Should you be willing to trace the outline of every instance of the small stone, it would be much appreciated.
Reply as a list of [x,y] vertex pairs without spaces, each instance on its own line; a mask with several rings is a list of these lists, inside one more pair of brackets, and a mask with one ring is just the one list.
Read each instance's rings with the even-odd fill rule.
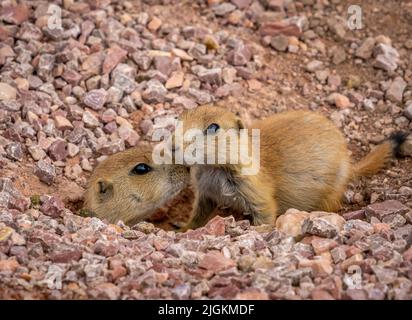
[[392,83],[390,85],[387,91],[386,92],[386,99],[387,99],[396,103],[402,103],[403,93],[407,85],[407,84],[403,79],[402,77],[396,77]]
[[11,228],[6,226],[7,227],[4,227],[0,228],[0,243],[3,242],[7,241],[11,236],[14,231],[15,230]]
[[360,219],[364,219],[365,217],[365,210],[357,210],[352,212],[344,213],[343,216],[345,220]]
[[90,111],[86,110],[83,114],[82,120],[87,127],[94,128],[98,127],[100,123],[99,122],[99,121]]
[[346,59],[346,54],[345,49],[339,46],[340,47],[335,47],[332,52],[332,62],[337,65],[343,63]]
[[156,228],[152,223],[150,223],[143,221],[144,222],[139,222],[139,223],[133,226],[133,229],[141,232],[145,234],[150,234],[155,232]]
[[56,127],[57,129],[62,131],[66,130],[73,129],[73,126],[71,122],[65,117],[57,115],[56,117],[55,115],[55,121]]
[[375,60],[373,64],[374,67],[388,71],[395,71],[398,66],[399,58],[399,54],[396,49],[389,45],[383,44],[381,43],[376,46],[374,50],[374,55],[376,56]]
[[282,215],[277,218],[276,223],[276,228],[288,235],[296,237],[297,236],[302,235],[302,226],[304,221],[309,217],[309,213],[301,211],[294,209],[289,209]]
[[324,290],[316,289],[311,292],[311,296],[313,300],[335,300],[331,294],[328,291]]
[[230,64],[234,66],[241,66],[245,65],[250,61],[252,57],[252,53],[250,47],[242,43],[242,44],[237,45],[234,49],[229,52],[228,55],[227,59]]
[[69,263],[73,261],[78,261],[81,259],[82,255],[82,251],[77,249],[68,249],[70,250],[55,251],[50,254],[49,255],[51,261],[55,263]]
[[55,161],[64,161],[67,157],[68,153],[67,152],[67,142],[63,140],[57,140],[51,144],[48,150],[48,153],[51,159]]
[[313,260],[306,259],[302,259],[299,263],[299,268],[304,268],[309,267],[311,268],[314,275],[315,276],[323,276],[331,274],[333,272],[333,268],[330,260],[322,257],[319,257]]
[[96,89],[88,92],[85,96],[83,102],[89,107],[95,110],[99,110],[102,109],[108,97],[106,90],[102,89]]
[[56,197],[52,196],[54,197],[51,197],[45,201],[43,203],[40,208],[40,211],[44,213],[44,214],[54,218],[60,217],[65,207],[63,202],[59,199],[61,198]]
[[372,265],[371,268],[375,274],[378,279],[379,282],[385,284],[390,284],[397,280],[398,275],[398,271],[394,270],[378,265]]
[[335,264],[339,263],[345,260],[346,258],[346,254],[345,249],[341,246],[339,247],[337,247],[331,250],[331,255]]
[[109,300],[115,300],[119,299],[121,291],[121,289],[115,285],[116,284],[105,282],[107,283],[103,283],[99,284],[89,291],[89,295],[90,294],[92,298],[102,300],[100,299]]
[[344,223],[345,223],[345,219],[338,215],[339,214],[320,212],[314,212],[310,214],[309,218],[305,219],[302,225],[302,232],[305,233],[315,235],[320,237],[331,238],[335,237],[343,227]]
[[237,300],[269,300],[269,297],[267,293],[265,292],[259,291],[261,290],[250,288],[252,289],[247,289],[237,294],[234,299]]
[[227,67],[222,69],[222,77],[223,81],[227,84],[232,84],[234,81],[236,77],[237,71],[235,68],[231,67]]
[[409,208],[398,201],[394,200],[388,200],[386,201],[372,204],[366,207],[365,213],[368,218],[374,217],[378,218],[381,222],[385,216],[399,214],[401,215],[406,213],[410,211],[410,208]]
[[157,17],[153,17],[149,23],[148,23],[147,27],[150,31],[154,32],[158,30],[162,24],[162,21],[158,18]]
[[20,265],[15,259],[11,258],[12,259],[4,260],[0,260],[0,272],[14,272]]
[[226,3],[223,3],[213,7],[212,9],[215,15],[220,16],[224,16],[229,13],[235,10],[236,8],[233,4],[225,2]]
[[208,34],[204,37],[203,42],[209,50],[215,50],[219,49],[219,44],[218,40],[212,35]]
[[323,68],[323,62],[318,60],[314,60],[310,62],[306,65],[306,70],[310,72],[314,72]]
[[176,48],[173,48],[171,51],[171,53],[177,57],[178,57],[182,60],[187,61],[192,61],[194,58],[187,53],[186,52],[186,51]]
[[327,101],[330,103],[334,104],[337,107],[341,109],[347,108],[351,106],[350,100],[345,96],[341,94],[337,93],[333,93],[327,97]]
[[37,145],[32,146],[28,147],[28,150],[33,159],[36,161],[40,160],[46,157],[46,153],[44,152],[42,148],[41,148]]
[[88,159],[86,158],[85,158],[81,160],[81,168],[86,171],[90,172],[94,169],[93,168],[90,163]]
[[288,36],[294,36],[299,37],[302,33],[304,28],[307,24],[307,18],[300,16],[297,16],[279,21],[272,22],[266,22],[262,24],[259,31],[262,36],[268,35],[273,36],[281,34]]
[[127,55],[127,51],[123,49],[116,45],[115,45],[110,48],[107,51],[106,57],[105,57],[102,68],[103,74],[106,74],[112,71]]
[[56,174],[55,167],[51,164],[43,160],[39,160],[36,165],[34,171],[35,175],[43,182],[49,185],[51,185],[56,177]]
[[99,240],[94,244],[93,249],[94,253],[97,254],[102,255],[106,257],[108,257],[116,255],[119,250],[119,246],[116,244],[115,243],[106,241]]
[[165,98],[166,93],[167,95],[167,90],[160,81],[156,80],[157,79],[152,79],[147,82],[147,87],[142,94],[142,98],[148,103],[160,103],[164,102]]
[[5,148],[5,150],[7,154],[10,159],[18,161],[22,161],[24,154],[21,143],[15,142],[11,142],[13,143],[9,143]]
[[193,100],[189,98],[182,96],[178,96],[173,99],[172,105],[179,107],[182,107],[186,109],[192,109],[197,107],[197,103]]
[[69,157],[73,158],[74,157],[79,153],[80,149],[77,145],[70,143],[68,143],[67,148],[67,152]]
[[167,81],[165,85],[166,89],[171,89],[180,87],[183,85],[184,77],[184,72],[182,71],[176,71],[172,73],[170,78]]
[[117,139],[114,141],[109,142],[102,144],[104,145],[99,145],[97,150],[100,154],[105,155],[109,155],[117,153],[125,150],[125,145],[123,140],[121,139]]
[[355,265],[360,265],[363,261],[364,260],[362,254],[358,253],[345,260],[341,263],[341,267],[344,271],[348,270],[350,266]]
[[280,34],[281,35],[274,36],[271,41],[270,44],[275,50],[283,52],[288,48],[289,42],[288,37],[284,35]]
[[366,39],[362,44],[356,51],[355,55],[365,60],[370,58],[372,55],[375,44],[375,39],[372,37],[370,37]]
[[2,9],[0,15],[1,19],[8,23],[19,25],[28,20],[30,15],[30,9],[26,4],[22,3],[14,6],[5,4]]
[[220,86],[222,83],[222,72],[221,68],[213,68],[215,69],[210,69],[199,72],[198,76],[201,81],[206,82],[212,85],[215,85]]
[[16,98],[17,92],[15,88],[6,83],[0,83],[0,101],[6,101],[15,100]]
[[118,129],[118,131],[119,137],[125,141],[127,147],[131,147],[136,146],[138,141],[139,141],[140,137],[133,129],[127,126],[121,125]]
[[213,272],[217,272],[236,266],[236,263],[231,259],[227,258],[218,251],[209,251],[203,258],[199,263],[199,267]]
[[335,240],[319,238],[315,237],[311,242],[311,243],[316,255],[319,255],[325,252],[329,251],[337,246],[338,244]]

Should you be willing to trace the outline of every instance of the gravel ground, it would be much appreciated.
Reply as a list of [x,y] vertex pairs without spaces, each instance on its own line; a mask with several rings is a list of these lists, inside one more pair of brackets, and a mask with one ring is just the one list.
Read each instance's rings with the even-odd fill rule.
[[275,228],[267,226],[254,227],[239,219],[215,217],[206,227],[182,234],[172,230],[188,218],[193,197],[190,189],[153,215],[150,222],[133,226],[109,225],[95,218],[79,216],[85,183],[95,165],[111,154],[150,140],[150,134],[156,128],[169,127],[182,110],[210,103],[222,106],[240,114],[246,122],[290,109],[311,109],[329,116],[345,134],[354,157],[358,159],[395,130],[411,131],[412,127],[412,1],[358,1],[363,13],[363,29],[349,30],[346,24],[349,1],[279,0],[118,1],[112,0],[54,1],[62,9],[61,28],[53,28],[60,20],[51,18],[50,1],[4,1],[0,7],[0,298],[70,298],[145,299],[149,298],[324,299],[412,299],[412,172],[411,168],[412,138],[401,151],[405,158],[393,161],[392,166],[378,175],[352,183],[345,195],[344,208],[338,214],[289,212],[280,218]]

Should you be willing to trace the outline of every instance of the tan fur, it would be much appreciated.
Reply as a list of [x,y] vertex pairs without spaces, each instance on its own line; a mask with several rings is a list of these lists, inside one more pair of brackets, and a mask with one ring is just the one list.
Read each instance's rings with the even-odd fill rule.
[[[240,175],[241,165],[193,165],[191,174],[196,196],[191,221],[184,229],[199,227],[206,223],[215,207],[219,206],[230,207],[246,214],[252,214],[254,224],[268,223],[274,224],[276,216],[291,208],[307,211],[321,210],[326,211],[337,211],[340,207],[341,199],[348,183],[352,179],[363,175],[375,173],[382,168],[392,153],[390,142],[386,142],[378,147],[356,165],[352,166],[344,136],[329,119],[315,112],[301,111],[292,111],[275,115],[266,119],[254,122],[249,128],[260,129],[260,161],[261,168],[258,174],[253,176]],[[211,123],[218,123],[222,129],[238,129],[243,127],[239,118],[232,113],[220,108],[204,106],[183,113],[181,117],[184,129],[197,128],[203,130]]]
[[[168,200],[181,191],[189,182],[189,172],[187,168],[181,165],[157,165],[152,162],[152,149],[148,147],[136,147],[113,155],[97,166],[89,180],[87,189],[85,195],[85,208],[93,212],[100,218],[105,219],[113,223],[122,220],[126,223],[137,222],[146,218],[156,209],[160,207]],[[139,163],[145,163],[152,167],[152,171],[143,175],[134,175],[130,174],[131,169]],[[108,191],[104,193],[99,192],[99,183],[103,183],[105,187]]]

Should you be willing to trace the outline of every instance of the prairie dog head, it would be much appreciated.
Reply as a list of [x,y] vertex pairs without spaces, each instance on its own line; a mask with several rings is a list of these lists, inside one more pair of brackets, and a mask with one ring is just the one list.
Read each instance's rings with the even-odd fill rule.
[[[176,155],[179,150],[184,154],[184,163],[191,164],[188,158],[196,158],[200,161],[203,155],[204,160],[213,159],[217,164],[218,157],[224,155],[229,158],[229,152],[236,151],[231,143],[239,137],[239,130],[245,128],[241,119],[233,113],[222,108],[209,106],[202,106],[197,108],[186,111],[182,113],[179,124],[181,128],[177,127],[173,138],[174,150]],[[193,152],[194,157],[186,157]],[[196,151],[194,149],[196,144]]]
[[190,175],[188,169],[182,165],[162,164],[155,164],[152,160],[152,149],[149,147],[136,147],[113,155],[108,158],[97,166],[89,180],[87,189],[85,195],[85,208],[93,212],[98,218],[106,219],[113,224],[122,219],[125,223],[132,222],[137,222],[145,219],[156,209],[160,207],[167,201],[179,193],[188,183]]

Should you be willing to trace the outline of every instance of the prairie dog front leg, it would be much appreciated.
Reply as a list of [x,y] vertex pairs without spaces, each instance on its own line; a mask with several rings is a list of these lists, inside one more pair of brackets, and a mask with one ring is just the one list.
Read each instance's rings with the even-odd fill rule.
[[192,213],[190,222],[182,228],[183,230],[194,229],[205,225],[206,224],[217,205],[213,200],[198,193],[195,198],[194,207]]

